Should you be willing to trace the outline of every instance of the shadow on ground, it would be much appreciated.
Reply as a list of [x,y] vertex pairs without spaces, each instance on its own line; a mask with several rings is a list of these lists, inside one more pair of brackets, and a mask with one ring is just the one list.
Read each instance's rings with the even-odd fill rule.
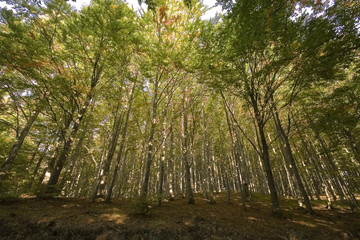
[[264,239],[289,239],[294,240],[317,239],[360,239],[360,214],[352,212],[344,206],[339,204],[335,210],[325,210],[325,202],[312,202],[316,213],[312,215],[307,214],[303,209],[299,209],[295,200],[285,199],[281,201],[284,218],[280,219],[272,216],[270,212],[270,201],[268,196],[262,195],[256,195],[247,204],[247,210],[241,210],[241,199],[239,194],[233,194],[231,204],[227,204],[225,194],[215,194],[216,204],[212,205],[200,196],[196,196],[196,205],[187,205],[187,200],[179,198],[174,201],[164,201],[161,207],[153,207],[148,216],[137,215],[132,203],[127,200],[115,200],[110,204],[99,202],[93,203],[88,199],[68,199],[62,198],[40,199],[36,198],[3,200],[0,206],[0,239],[94,239],[98,240],[113,239]]

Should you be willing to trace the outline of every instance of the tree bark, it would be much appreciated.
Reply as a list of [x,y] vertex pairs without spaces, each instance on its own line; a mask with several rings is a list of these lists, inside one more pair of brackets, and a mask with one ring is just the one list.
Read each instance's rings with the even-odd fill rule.
[[164,113],[163,134],[163,142],[161,148],[162,148],[162,152],[160,162],[160,171],[159,178],[158,197],[158,205],[160,206],[162,204],[164,179],[165,169],[166,148],[167,135],[166,130],[166,125],[167,123],[166,118],[167,112],[165,108]]
[[117,113],[114,120],[114,126],[111,139],[109,145],[106,158],[99,177],[97,181],[98,181],[96,185],[92,198],[93,203],[97,197],[100,196],[105,196],[105,190],[107,179],[107,177],[109,173],[112,160],[115,153],[116,148],[118,140],[120,133],[122,118],[122,114]]
[[14,162],[25,139],[29,132],[33,124],[36,120],[38,116],[41,111],[41,106],[39,105],[36,109],[33,115],[30,117],[25,126],[22,130],[16,141],[12,146],[10,151],[4,163],[2,164],[0,172],[0,184],[5,180],[8,174],[8,173]]
[[[231,124],[231,121],[229,117],[228,113],[226,106],[225,99],[223,96],[224,104],[224,110],[226,114],[227,123],[232,142],[232,148],[236,166],[235,166],[238,178],[238,187],[240,191],[242,198],[242,209],[246,211],[246,198],[243,186],[243,180],[241,172],[240,159],[239,151],[237,143],[238,139],[236,138],[238,137],[233,128],[234,128],[234,124]],[[231,111],[229,108],[228,110]]]
[[174,200],[175,190],[175,183],[174,164],[174,140],[173,123],[171,123],[170,130],[170,150],[168,160],[168,169],[167,167],[168,172],[167,177],[168,175],[168,181],[169,199],[170,201]]
[[255,114],[259,116],[256,117],[258,128],[261,146],[261,156],[265,170],[266,175],[269,189],[270,191],[272,207],[272,213],[276,215],[277,214],[279,213],[280,209],[278,197],[272,172],[270,163],[268,146],[265,135],[263,123],[261,122],[259,114]]
[[[186,103],[187,102],[186,95],[185,95],[184,96],[183,125],[183,159],[185,171],[186,191],[188,198],[188,203],[191,204],[195,204],[192,187],[191,184],[191,174],[190,169],[191,167],[189,162],[190,160],[189,142],[188,125],[188,119],[185,102]],[[185,89],[185,93],[186,94],[187,89]]]
[[144,177],[140,192],[140,199],[146,199],[147,197],[148,189],[150,174],[150,170],[152,161],[153,153],[153,143],[156,124],[157,110],[158,104],[158,80],[156,79],[155,87],[154,92],[152,108],[152,115],[151,119],[150,132],[148,142],[146,159]]
[[335,173],[335,177],[339,183],[341,190],[344,194],[349,200],[350,206],[352,210],[358,209],[360,207],[355,197],[351,191],[348,187],[343,178],[339,172],[333,160],[333,158],[325,144],[325,142],[321,137],[319,133],[316,133],[316,137],[318,138],[319,142],[325,153],[325,158],[331,170],[331,171]]
[[207,187],[209,203],[211,204],[215,204],[216,203],[213,196],[213,180],[211,176],[211,170],[210,153],[210,149],[208,137],[207,126],[207,119],[205,115],[204,107],[204,103],[202,107],[203,128],[203,161],[206,167],[205,171],[206,171],[205,175],[207,176]]
[[73,123],[73,127],[71,129],[69,134],[64,143],[64,146],[57,162],[48,182],[47,187],[44,192],[53,194],[59,191],[54,188],[57,183],[64,165],[68,158],[68,156],[72,148],[72,144],[77,133],[79,129],[81,123],[93,98],[93,92],[100,78],[102,71],[102,67],[98,67],[98,63],[99,57],[94,65],[93,74],[91,78],[91,84],[89,92],[87,94],[85,102],[80,110],[78,115],[76,119]]
[[297,183],[297,187],[298,187],[304,200],[307,212],[313,214],[314,212],[311,206],[309,198],[307,193],[304,187],[297,165],[293,156],[291,146],[287,135],[284,130],[280,120],[278,112],[274,103],[273,110],[273,115],[276,128],[281,140],[284,145],[284,150],[285,156],[289,162],[292,169],[292,171],[291,171],[294,175]]
[[130,96],[128,109],[126,114],[125,121],[123,129],[121,136],[121,141],[119,151],[116,159],[115,166],[112,177],[111,181],[108,188],[106,198],[106,202],[110,202],[112,192],[117,176],[120,163],[122,156],[124,146],[127,133],[129,118],[130,116],[133,99],[134,94],[135,90],[135,83],[134,85]]

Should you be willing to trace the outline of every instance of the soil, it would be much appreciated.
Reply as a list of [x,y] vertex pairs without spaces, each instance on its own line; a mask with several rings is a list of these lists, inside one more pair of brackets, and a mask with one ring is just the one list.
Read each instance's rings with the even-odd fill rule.
[[351,211],[346,205],[335,203],[335,209],[330,210],[325,208],[325,201],[313,201],[312,204],[315,211],[313,215],[307,214],[304,209],[299,208],[296,200],[288,199],[281,199],[282,213],[282,218],[273,216],[270,211],[270,201],[269,196],[256,194],[248,202],[244,211],[241,207],[241,199],[239,194],[233,194],[231,204],[227,203],[225,192],[214,195],[217,204],[211,204],[200,195],[196,195],[194,205],[187,204],[187,199],[177,198],[173,201],[164,200],[161,206],[153,206],[146,215],[139,214],[136,201],[124,200],[114,200],[109,204],[100,201],[93,203],[89,199],[53,198],[35,198],[27,196],[15,199],[0,199],[0,239],[18,240],[29,239],[94,239],[98,240],[125,239],[224,239],[285,239],[294,240],[317,239],[360,239],[360,213]]

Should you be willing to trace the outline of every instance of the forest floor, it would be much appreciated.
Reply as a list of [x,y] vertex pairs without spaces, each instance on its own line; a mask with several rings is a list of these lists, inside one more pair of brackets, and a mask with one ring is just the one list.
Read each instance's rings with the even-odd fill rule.
[[225,193],[215,194],[216,204],[212,205],[200,195],[196,195],[195,205],[188,205],[186,199],[178,198],[173,201],[164,201],[162,206],[153,207],[147,216],[136,214],[136,207],[130,200],[115,200],[110,204],[99,202],[93,203],[88,199],[54,198],[47,199],[33,198],[25,198],[0,200],[0,239],[90,239],[102,240],[109,239],[289,239],[293,240],[314,239],[360,239],[360,212],[352,213],[346,205],[335,203],[335,209],[329,210],[325,208],[325,201],[312,201],[315,215],[310,215],[298,207],[296,200],[280,199],[284,218],[277,218],[271,215],[269,196],[255,194],[247,204],[247,208],[244,212],[241,207],[241,199],[239,194],[232,194],[232,204],[227,204]]

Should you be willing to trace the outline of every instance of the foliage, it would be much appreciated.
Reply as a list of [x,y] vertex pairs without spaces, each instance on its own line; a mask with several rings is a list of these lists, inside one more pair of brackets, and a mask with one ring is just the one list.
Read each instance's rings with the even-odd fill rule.
[[136,13],[120,0],[93,0],[90,5],[80,10],[72,9],[67,0],[33,1],[14,0],[8,2],[13,8],[0,10],[0,175],[7,177],[1,182],[1,193],[17,196],[23,193],[45,192],[68,197],[85,197],[96,196],[100,184],[103,188],[101,194],[107,194],[111,182],[114,188],[110,197],[141,199],[133,202],[135,211],[147,214],[153,204],[149,198],[156,195],[157,199],[172,198],[177,194],[191,197],[191,191],[208,196],[225,189],[241,191],[244,182],[251,192],[270,193],[274,195],[299,197],[298,183],[294,176],[293,164],[287,162],[289,148],[309,196],[319,198],[326,195],[350,201],[353,207],[357,205],[355,195],[360,189],[360,118],[359,5],[348,1],[294,1],[266,0],[216,1],[225,8],[223,16],[212,20],[201,20],[205,10],[203,2],[192,0],[145,0],[149,10]]

